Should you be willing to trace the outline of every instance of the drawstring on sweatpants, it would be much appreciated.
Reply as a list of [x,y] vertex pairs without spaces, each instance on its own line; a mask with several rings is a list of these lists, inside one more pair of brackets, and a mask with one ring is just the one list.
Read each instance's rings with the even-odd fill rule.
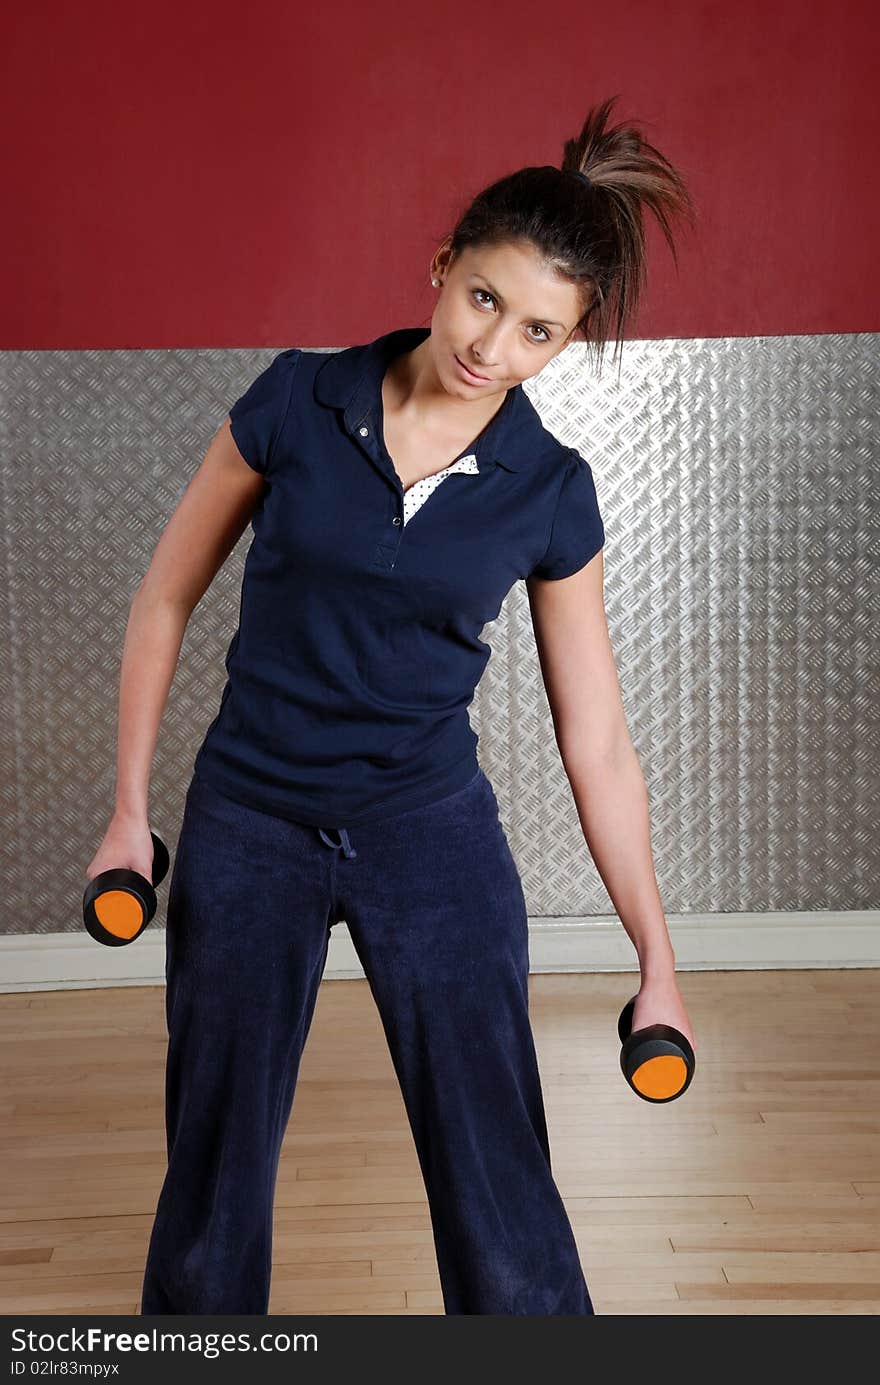
[[337,850],[341,848],[346,858],[356,858],[357,852],[351,845],[346,828],[338,827],[330,830],[338,832],[341,840],[337,842],[328,837],[324,829],[320,828],[318,830],[323,841],[329,846]]

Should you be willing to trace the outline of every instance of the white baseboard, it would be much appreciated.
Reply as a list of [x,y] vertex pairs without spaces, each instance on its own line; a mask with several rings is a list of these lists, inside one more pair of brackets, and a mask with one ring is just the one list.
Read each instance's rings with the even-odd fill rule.
[[[666,916],[678,971],[707,970],[880,968],[880,910],[748,913]],[[149,927],[133,945],[105,948],[83,930],[75,933],[25,934],[0,937],[0,993],[136,985],[165,985],[165,929]],[[529,951],[532,972],[563,972],[638,971],[635,949],[615,916],[557,917],[530,917]],[[345,923],[333,926],[324,979],[363,978],[363,972]]]

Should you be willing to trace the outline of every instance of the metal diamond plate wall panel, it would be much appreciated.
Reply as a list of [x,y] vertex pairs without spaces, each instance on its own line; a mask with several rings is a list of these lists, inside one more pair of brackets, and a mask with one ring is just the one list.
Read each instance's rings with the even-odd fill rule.
[[[551,430],[591,461],[606,527],[606,607],[630,729],[648,785],[656,875],[667,913],[875,908],[880,880],[878,849],[880,531],[876,490],[880,340],[875,334],[627,343],[620,373],[608,362],[597,378],[582,346],[573,346],[526,388]],[[166,522],[232,402],[275,351],[10,352],[0,357],[3,391],[2,775],[5,934],[78,931],[85,870],[107,826],[114,792],[118,679],[128,606]],[[484,634],[494,653],[470,712],[533,915],[567,916],[609,912],[610,902],[588,852],[554,741],[522,583]],[[161,729],[152,777],[151,824],[174,850],[194,754],[216,712],[225,676],[223,657],[235,626],[248,529],[190,621]]]

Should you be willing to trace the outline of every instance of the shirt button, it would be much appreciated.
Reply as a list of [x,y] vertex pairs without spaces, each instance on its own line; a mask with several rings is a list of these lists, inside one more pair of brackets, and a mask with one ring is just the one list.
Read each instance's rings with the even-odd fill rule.
[[361,436],[368,436],[369,430],[366,426],[362,426],[358,429]]

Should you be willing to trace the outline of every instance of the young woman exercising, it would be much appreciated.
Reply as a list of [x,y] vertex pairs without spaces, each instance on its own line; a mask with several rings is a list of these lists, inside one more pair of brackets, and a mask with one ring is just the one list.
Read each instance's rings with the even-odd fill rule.
[[142,1314],[267,1314],[276,1172],[333,925],[345,919],[382,1019],[427,1191],[446,1314],[590,1314],[594,1311],[552,1166],[529,1013],[526,900],[490,782],[479,765],[467,710],[491,652],[479,636],[518,579],[525,581],[558,746],[599,872],[638,954],[642,979],[632,1027],[664,1022],[692,1039],[652,865],[646,788],[628,735],[603,610],[603,526],[589,463],[545,429],[522,387],[578,336],[600,352],[634,312],[644,276],[643,209],[651,210],[671,245],[669,213],[691,211],[681,176],[631,126],[607,128],[607,101],[565,145],[562,166],[525,167],[483,190],[435,252],[429,271],[437,299],[429,326],[405,327],[336,353],[282,350],[233,406],[165,530],[132,605],[122,664],[116,813],[87,875],[124,864],[149,877],[148,770],[188,618],[249,522],[254,524],[222,702],[195,759],[167,902],[167,1168],[150,1241],[141,1302]]

